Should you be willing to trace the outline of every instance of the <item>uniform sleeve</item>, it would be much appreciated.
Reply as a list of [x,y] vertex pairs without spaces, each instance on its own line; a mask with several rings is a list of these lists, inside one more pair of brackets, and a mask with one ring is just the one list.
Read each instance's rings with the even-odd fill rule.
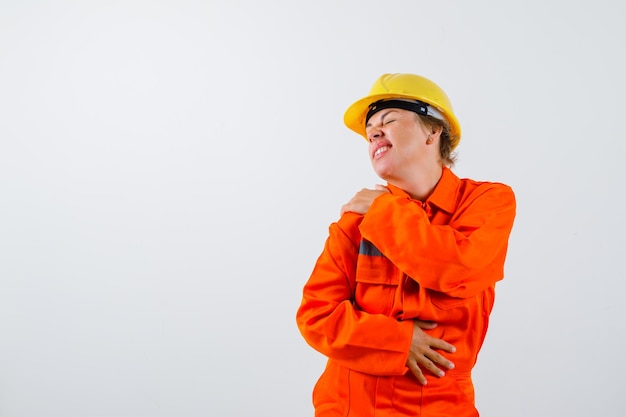
[[355,308],[353,303],[356,265],[359,238],[356,226],[352,227],[354,233],[350,236],[350,228],[342,228],[342,223],[348,223],[348,218],[353,220],[358,216],[353,213],[346,213],[339,222],[331,225],[325,246],[303,291],[303,298],[296,317],[299,329],[306,341],[315,349],[341,365],[360,372],[376,375],[402,375],[408,370],[405,365],[411,343],[413,328],[412,321],[400,322],[393,318],[380,314],[369,314]]
[[476,188],[458,207],[448,225],[432,225],[425,211],[419,204],[405,197],[389,194],[382,195],[375,200],[359,226],[362,236],[371,242],[401,270],[424,287],[456,297],[464,298],[475,295],[503,278],[504,264],[508,242],[515,215],[515,198],[511,188],[503,184],[487,183]]

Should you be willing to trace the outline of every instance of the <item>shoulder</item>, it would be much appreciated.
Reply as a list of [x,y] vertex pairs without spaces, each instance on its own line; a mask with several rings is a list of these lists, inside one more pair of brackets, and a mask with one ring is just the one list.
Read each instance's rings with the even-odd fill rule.
[[485,193],[494,193],[507,194],[514,197],[514,192],[512,188],[508,185],[500,182],[488,181],[482,181],[466,178],[459,178],[459,190],[464,193],[476,193],[480,194]]
[[457,207],[469,206],[473,206],[477,204],[487,209],[510,209],[515,210],[516,204],[515,194],[511,186],[500,182],[488,181],[480,181],[467,178],[463,178],[459,180],[459,185],[457,197]]

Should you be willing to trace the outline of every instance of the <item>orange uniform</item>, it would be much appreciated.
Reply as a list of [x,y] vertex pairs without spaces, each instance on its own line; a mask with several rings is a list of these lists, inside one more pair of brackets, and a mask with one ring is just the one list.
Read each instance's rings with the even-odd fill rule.
[[[471,372],[484,339],[494,301],[494,284],[502,279],[508,240],[515,216],[515,197],[510,187],[502,184],[460,179],[444,166],[442,177],[430,197],[424,203],[414,200],[401,189],[388,184],[391,192],[377,197],[365,215],[348,212],[329,227],[329,237],[303,292],[303,299],[297,314],[297,324],[306,341],[314,348],[329,358],[325,370],[314,388],[313,401],[316,416],[370,417],[385,416],[460,417],[479,416],[475,407]],[[423,369],[429,383],[423,387],[405,365],[412,340],[413,319],[435,321],[439,326],[424,332],[453,344],[457,348],[454,354],[444,353],[456,366],[439,379]]]

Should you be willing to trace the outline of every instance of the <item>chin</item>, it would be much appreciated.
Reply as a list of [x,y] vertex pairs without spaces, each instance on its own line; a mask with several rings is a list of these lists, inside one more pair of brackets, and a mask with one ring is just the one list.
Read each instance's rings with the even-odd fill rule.
[[374,171],[377,176],[382,179],[386,181],[389,181],[390,177],[391,179],[392,177],[391,173],[387,170],[379,168],[374,167]]

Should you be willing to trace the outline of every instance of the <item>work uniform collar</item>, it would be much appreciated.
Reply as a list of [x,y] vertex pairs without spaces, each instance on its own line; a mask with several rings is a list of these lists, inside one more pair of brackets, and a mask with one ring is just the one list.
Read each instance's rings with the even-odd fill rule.
[[[444,166],[442,169],[442,175],[434,190],[424,203],[428,205],[435,206],[449,213],[453,213],[455,209],[457,198],[456,198],[460,182],[460,180],[449,168]],[[388,187],[394,195],[401,195],[411,199],[410,195],[402,189],[391,184],[387,184]]]

